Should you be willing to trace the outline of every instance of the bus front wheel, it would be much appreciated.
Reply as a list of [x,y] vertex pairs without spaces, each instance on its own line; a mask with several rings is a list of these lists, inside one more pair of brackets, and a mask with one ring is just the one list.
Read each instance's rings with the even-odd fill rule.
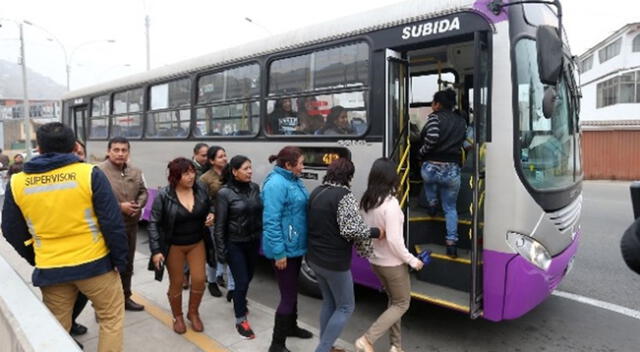
[[306,295],[317,298],[322,298],[321,292],[317,280],[316,275],[308,264],[307,260],[303,256],[299,278],[300,292]]

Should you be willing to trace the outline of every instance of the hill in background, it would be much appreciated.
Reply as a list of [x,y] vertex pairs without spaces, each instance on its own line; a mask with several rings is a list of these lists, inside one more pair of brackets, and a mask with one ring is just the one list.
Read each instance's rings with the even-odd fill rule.
[[[27,68],[28,90],[29,100],[58,100],[66,91],[65,87],[57,83],[50,78]],[[21,66],[16,63],[4,60],[0,60],[0,99],[19,99],[23,97],[22,76]]]

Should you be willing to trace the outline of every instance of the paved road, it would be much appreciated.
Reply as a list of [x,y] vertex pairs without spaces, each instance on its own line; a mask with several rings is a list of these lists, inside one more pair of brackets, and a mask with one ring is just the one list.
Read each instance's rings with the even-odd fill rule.
[[[518,320],[495,323],[483,320],[470,320],[466,315],[414,300],[410,309],[403,321],[404,348],[407,352],[420,351],[627,351],[638,351],[640,344],[640,321],[608,310],[559,297],[552,296],[533,311]],[[607,182],[593,181],[584,183],[584,199],[582,221],[583,237],[573,270],[560,286],[560,290],[612,303],[640,311],[640,278],[629,271],[621,260],[618,246],[621,233],[633,221],[627,182]],[[355,340],[386,306],[386,295],[364,288],[357,288],[357,309],[341,337],[349,342]],[[267,261],[263,261],[250,288],[250,298],[275,309],[279,298],[276,284]],[[301,295],[299,307],[300,319],[316,327],[321,301]],[[375,347],[380,351],[387,351],[387,338],[383,337]],[[146,244],[140,243],[139,250],[146,251]],[[140,242],[145,242],[145,236],[141,236]]]
[[633,216],[629,191],[630,182],[615,182],[592,181],[584,183],[583,198],[582,223],[583,237],[577,255],[574,269],[558,288],[562,290],[613,303],[640,311],[640,277],[628,269],[622,260],[619,247],[620,239],[624,231],[633,221]]
[[[414,300],[410,309],[403,321],[404,348],[407,352],[426,351],[637,351],[640,344],[640,320],[604,309],[558,297],[552,296],[533,311],[518,320],[495,323],[483,320],[469,320],[466,315]],[[583,237],[573,270],[560,286],[560,290],[608,302],[640,311],[640,278],[627,269],[621,260],[618,246],[621,233],[633,221],[627,182],[586,182],[584,186],[584,197],[582,221]],[[386,298],[383,294],[364,288],[357,288],[357,309],[341,337],[349,342],[355,340],[386,306]],[[263,260],[251,287],[250,298],[275,309],[279,296],[272,272],[267,262]],[[299,313],[302,321],[317,327],[320,300],[300,295]],[[148,252],[146,234],[142,230],[138,246],[139,251]],[[386,351],[387,338],[383,337],[375,347],[380,351]]]
[[[562,298],[553,296],[533,311],[518,320],[495,323],[482,320],[470,321],[465,315],[414,300],[410,309],[403,321],[404,348],[407,352],[412,351],[636,351],[640,349],[640,321],[611,311]],[[619,248],[619,240],[623,231],[633,221],[627,182],[586,182],[584,186],[584,204],[582,221],[583,237],[573,270],[560,286],[560,290],[612,303],[640,311],[640,277],[629,271],[621,260]],[[346,341],[354,341],[386,306],[386,296],[360,287],[357,291],[357,309],[342,336]],[[269,269],[265,264],[252,285],[251,298],[270,306],[276,306],[278,297],[264,292],[278,292]],[[307,323],[316,324],[320,301],[307,297],[301,297],[301,316]],[[378,350],[386,351],[386,337],[376,345]]]

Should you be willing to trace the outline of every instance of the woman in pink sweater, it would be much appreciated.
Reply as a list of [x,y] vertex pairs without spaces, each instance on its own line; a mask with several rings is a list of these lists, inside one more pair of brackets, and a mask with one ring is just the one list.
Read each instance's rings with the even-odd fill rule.
[[389,352],[401,352],[401,318],[408,309],[410,304],[410,280],[408,266],[416,270],[422,269],[424,263],[408,251],[404,243],[403,233],[404,223],[404,215],[397,199],[394,195],[397,189],[398,181],[395,164],[387,158],[380,158],[374,162],[368,178],[368,187],[361,200],[361,208],[365,222],[368,226],[382,228],[386,233],[386,238],[373,240],[374,254],[369,260],[375,273],[382,283],[389,299],[388,307],[369,328],[366,333],[355,341],[355,347],[358,352],[372,352],[376,340],[389,330],[391,347]]

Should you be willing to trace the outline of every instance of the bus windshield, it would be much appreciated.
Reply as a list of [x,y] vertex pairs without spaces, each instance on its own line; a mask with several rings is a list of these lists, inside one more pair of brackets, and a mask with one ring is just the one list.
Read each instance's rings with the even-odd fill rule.
[[517,42],[515,51],[516,56],[519,123],[518,140],[516,146],[519,150],[520,167],[526,180],[534,189],[542,191],[565,188],[572,185],[575,181],[575,131],[573,118],[575,105],[571,99],[572,91],[566,76],[562,77],[556,86],[555,112],[551,118],[546,118],[543,114],[542,103],[546,85],[542,84],[539,78],[536,45],[534,40],[525,38]]

